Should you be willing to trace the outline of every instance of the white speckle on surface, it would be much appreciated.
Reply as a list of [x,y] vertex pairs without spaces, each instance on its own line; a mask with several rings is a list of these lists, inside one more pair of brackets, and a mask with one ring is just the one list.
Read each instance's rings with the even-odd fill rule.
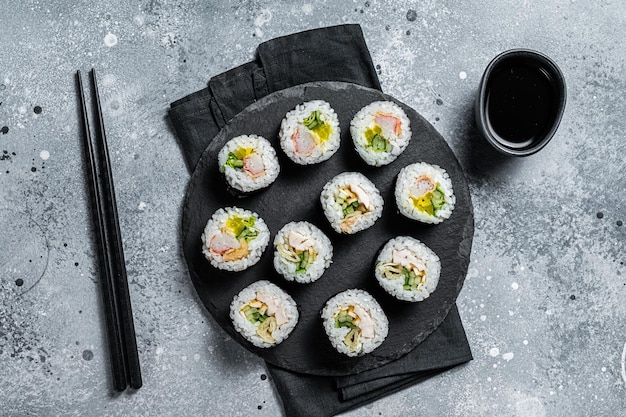
[[49,151],[45,150],[42,150],[40,153],[40,158],[43,160],[47,160],[50,156]]
[[273,17],[272,12],[268,9],[262,9],[259,14],[255,19],[254,22],[255,26],[259,27],[271,21],[272,17]]
[[162,36],[161,41],[162,46],[167,47],[174,47],[172,46],[176,44],[176,34],[173,32],[167,32]]
[[138,26],[143,26],[145,22],[145,20],[143,16],[141,15],[137,15],[133,18],[133,22]]
[[25,106],[21,106],[18,108],[18,112],[21,114],[25,114],[26,112],[27,111]]
[[496,347],[494,347],[489,350],[489,355],[492,357],[497,357],[499,354],[499,349]]
[[459,73],[459,77],[461,80],[465,80],[467,77],[467,76],[466,72],[462,71]]
[[101,81],[102,86],[106,87],[110,87],[111,86],[115,83],[116,79],[115,75],[108,73],[102,77],[102,83]]
[[607,368],[606,367],[602,367],[601,370],[602,372],[606,372]]
[[311,4],[307,3],[302,6],[302,12],[306,15],[312,15],[313,13],[313,8]]
[[515,406],[516,416],[521,417],[545,417],[546,413],[543,405],[540,399],[536,397],[527,397],[519,400],[515,402]]
[[111,47],[115,46],[118,42],[118,39],[116,35],[112,33],[109,32],[104,38],[104,42],[106,46]]
[[481,321],[485,321],[487,318],[487,316],[485,315],[481,315],[480,318]]
[[513,290],[517,290],[519,288],[519,284],[515,282],[514,281],[511,285],[511,287]]
[[187,361],[187,356],[183,355],[182,357],[181,355],[181,360],[183,361]]
[[467,273],[467,278],[473,278],[477,276],[478,276],[478,270],[475,268],[469,268],[468,272]]
[[489,282],[492,278],[492,276],[488,275],[487,274],[486,278]]
[[509,310],[509,312],[508,310],[509,316],[513,316],[515,314],[514,311]]
[[143,211],[144,211],[147,206],[147,204],[145,202],[141,201],[138,206],[138,210]]
[[160,347],[157,347],[155,352],[157,356],[159,356],[163,354],[164,353],[164,349],[163,348],[159,346]]
[[523,342],[521,342],[525,345],[528,345],[528,340],[523,340]]
[[512,352],[508,352],[504,354],[503,353],[502,358],[508,362],[514,358],[514,353]]

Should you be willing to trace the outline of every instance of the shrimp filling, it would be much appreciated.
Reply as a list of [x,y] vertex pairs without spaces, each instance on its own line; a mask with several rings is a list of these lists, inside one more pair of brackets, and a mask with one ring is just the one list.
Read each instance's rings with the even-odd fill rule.
[[437,213],[446,203],[445,194],[441,189],[439,183],[434,183],[431,178],[424,176],[417,177],[409,193],[414,206],[420,211],[432,216],[437,215]]
[[307,117],[306,117],[296,129],[291,138],[294,143],[294,150],[296,154],[308,156],[308,155],[312,154],[316,147],[328,140],[332,132],[331,126],[321,119],[319,110],[315,110]]
[[240,260],[246,257],[250,252],[248,243],[258,236],[258,229],[254,226],[255,222],[255,217],[244,218],[235,215],[230,217],[225,223],[221,230],[212,236],[209,242],[208,247],[211,252],[215,254],[220,255],[225,262]]
[[265,173],[265,168],[263,158],[252,148],[245,148],[239,147],[234,151],[229,153],[224,166],[229,166],[237,170],[243,170],[246,174],[252,178],[257,178],[263,176]]
[[375,115],[373,122],[374,122],[373,126],[367,129],[364,133],[365,138],[367,142],[366,146],[376,152],[387,152],[391,150],[392,146],[389,139],[401,135],[402,131],[400,119],[392,115],[380,112]]

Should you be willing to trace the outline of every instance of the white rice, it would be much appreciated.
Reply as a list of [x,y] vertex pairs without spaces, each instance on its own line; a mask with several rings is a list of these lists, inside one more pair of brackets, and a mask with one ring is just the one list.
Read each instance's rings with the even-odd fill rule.
[[[274,149],[269,141],[261,136],[253,135],[241,135],[229,140],[222,148],[218,154],[218,161],[220,172],[224,173],[226,180],[230,187],[245,193],[250,192],[264,188],[272,184],[278,176],[280,169],[279,163]],[[227,164],[229,154],[237,152],[240,149],[247,149],[251,149],[253,154],[257,154],[261,157],[264,170],[263,174],[256,177],[242,167],[234,167]]]
[[[334,230],[339,233],[353,234],[371,227],[382,214],[384,202],[380,193],[373,183],[366,177],[362,174],[357,172],[347,172],[337,175],[324,185],[320,198],[324,213]],[[365,197],[369,200],[364,214],[353,216],[357,219],[352,220],[344,214],[344,210],[341,200],[342,193],[339,189],[356,186],[365,193]]]
[[[222,270],[233,271],[242,271],[257,263],[269,242],[270,234],[269,230],[262,218],[257,214],[251,211],[236,207],[219,208],[209,220],[201,237],[202,241],[202,251],[205,257],[210,261],[211,265]],[[210,249],[210,246],[213,238],[221,234],[227,220],[233,216],[237,216],[246,219],[253,217],[255,218],[253,229],[258,235],[247,242],[249,253],[241,259],[229,260],[224,259],[228,252],[220,254]]]
[[[235,330],[257,347],[266,348],[273,347],[285,340],[290,334],[297,324],[299,318],[299,314],[297,306],[293,298],[279,287],[266,280],[260,280],[250,285],[239,292],[234,298],[230,306],[230,317],[233,323]],[[260,320],[255,323],[248,319],[246,317],[242,311],[244,307],[257,298],[258,294],[263,294],[261,298],[272,297],[287,318],[286,322],[278,326],[270,335],[275,339],[273,342],[264,339],[257,332],[261,324]],[[276,313],[272,314],[268,312],[268,316],[272,317],[276,317]]]
[[[419,162],[407,166],[402,169],[398,175],[395,188],[395,197],[398,208],[401,214],[411,219],[426,223],[438,224],[450,217],[455,206],[456,198],[454,194],[451,180],[447,172],[443,169],[436,165],[431,165],[423,162]],[[415,201],[424,201],[427,207],[430,201],[432,203],[433,192],[425,194],[418,185],[417,179],[426,178],[433,184],[435,184],[443,195],[443,205],[438,209],[433,209],[432,214],[426,209],[418,207]]]
[[[356,150],[363,160],[368,164],[374,166],[381,166],[389,164],[397,158],[407,147],[411,138],[411,133],[410,122],[406,114],[400,106],[393,102],[389,101],[378,101],[369,104],[360,110],[353,118],[350,125],[350,130],[353,142]],[[400,124],[399,132],[389,128],[380,126],[376,121],[377,116],[390,116],[399,120]],[[386,141],[387,146],[384,150],[376,149],[373,145],[371,138],[375,133],[379,133]]]
[[[378,303],[370,294],[365,291],[357,289],[350,289],[336,295],[328,300],[321,313],[324,328],[333,347],[339,352],[352,357],[366,354],[371,352],[383,343],[388,333],[389,323],[387,318],[381,307]],[[337,327],[336,318],[337,314],[342,307],[354,306],[357,305],[368,313],[374,323],[374,337],[359,337],[357,346],[351,348],[343,341],[351,330],[349,327]]]
[[[275,249],[273,263],[276,271],[289,281],[295,281],[299,283],[309,283],[319,279],[332,262],[333,248],[330,239],[319,229],[314,225],[308,222],[301,221],[299,222],[291,222],[282,227],[274,239],[274,247]],[[294,248],[290,243],[290,236],[293,232],[307,239],[305,242],[297,243],[300,249]],[[314,259],[308,262],[307,267],[298,269],[302,264],[298,254],[304,251],[308,252]],[[304,247],[310,247],[310,250],[304,250]]]
[[[335,112],[328,103],[322,100],[314,100],[297,105],[294,109],[288,112],[281,123],[279,135],[280,143],[281,147],[287,156],[297,164],[303,165],[319,163],[328,159],[337,152],[340,146],[340,128],[338,118]],[[321,140],[315,129],[310,131],[303,122],[315,111],[319,111],[319,119],[330,127],[330,132],[326,140]],[[301,129],[307,129],[308,132],[312,132],[314,136],[319,143],[313,148],[311,153],[301,151],[297,146],[293,138]]]
[[[440,276],[441,266],[439,257],[429,248],[417,239],[407,236],[400,236],[390,240],[386,243],[377,257],[375,269],[375,277],[384,290],[398,299],[413,302],[421,301],[427,298],[436,289]],[[390,273],[388,268],[400,269],[404,272],[417,269],[423,273],[423,281],[416,286],[405,288],[406,278],[402,273]]]

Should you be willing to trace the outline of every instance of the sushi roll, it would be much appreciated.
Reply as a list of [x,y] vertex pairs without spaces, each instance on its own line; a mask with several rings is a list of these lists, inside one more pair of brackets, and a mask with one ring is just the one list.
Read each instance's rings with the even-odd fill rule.
[[383,206],[383,200],[381,194],[372,182],[361,173],[353,172],[345,172],[331,179],[323,188],[320,198],[324,213],[334,230],[339,233],[352,234],[371,227],[382,214]]
[[296,163],[302,165],[315,164],[326,160],[336,153],[340,146],[340,130],[338,118],[335,112],[328,103],[322,100],[315,100],[300,104],[287,113],[280,126],[279,136],[281,148],[290,159]]
[[202,252],[214,267],[229,271],[241,271],[257,263],[269,242],[270,232],[264,221],[256,213],[236,207],[219,208],[209,220],[201,237],[202,243]]
[[274,267],[286,280],[301,283],[309,283],[319,279],[332,262],[333,248],[329,238],[324,233],[311,223],[301,221],[286,224],[277,234],[274,240]]
[[375,266],[375,276],[382,288],[397,299],[413,302],[421,301],[427,298],[436,288],[439,280],[441,268],[439,257],[429,248],[417,239],[406,236],[401,236],[392,239],[387,242],[378,255]]
[[321,314],[325,331],[333,347],[339,352],[351,357],[363,355],[371,352],[383,343],[387,336],[389,324],[387,317],[378,303],[370,294],[362,290],[350,289],[336,295],[328,300]]
[[370,104],[361,109],[353,118],[350,125],[350,130],[355,149],[361,157],[368,165],[377,166],[387,165],[396,159],[407,147],[411,138],[410,122],[406,114],[400,106],[390,101],[378,101]]
[[401,214],[411,219],[426,223],[438,224],[449,218],[454,208],[456,200],[453,190],[452,183],[446,171],[438,166],[420,162],[405,166],[398,175],[395,188],[395,197],[398,208]]
[[275,150],[267,139],[254,135],[242,135],[233,138],[226,143],[218,154],[219,169],[224,175],[229,186],[238,192],[249,193],[267,187],[273,183],[278,176],[280,169]]
[[253,283],[239,292],[234,298],[230,306],[230,316],[235,330],[254,345],[261,348],[269,348],[277,345],[286,339],[297,324],[299,317],[299,313],[295,302],[290,295],[277,286],[266,280],[262,280]]

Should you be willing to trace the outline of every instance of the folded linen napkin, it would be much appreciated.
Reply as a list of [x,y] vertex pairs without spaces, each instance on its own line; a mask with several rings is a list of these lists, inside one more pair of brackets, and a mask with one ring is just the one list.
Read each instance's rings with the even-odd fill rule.
[[[380,84],[360,27],[356,25],[341,25],[302,32],[274,39],[260,44],[257,51],[257,59],[211,78],[207,87],[172,103],[169,113],[189,170],[193,170],[202,153],[212,139],[228,121],[256,100],[278,90],[312,81],[345,81],[380,90]],[[288,416],[331,416],[362,405],[421,381],[472,359],[471,351],[456,306],[453,306],[446,318],[432,334],[412,351],[392,363],[355,375],[339,377],[321,376],[297,373],[266,363],[267,367]]]

